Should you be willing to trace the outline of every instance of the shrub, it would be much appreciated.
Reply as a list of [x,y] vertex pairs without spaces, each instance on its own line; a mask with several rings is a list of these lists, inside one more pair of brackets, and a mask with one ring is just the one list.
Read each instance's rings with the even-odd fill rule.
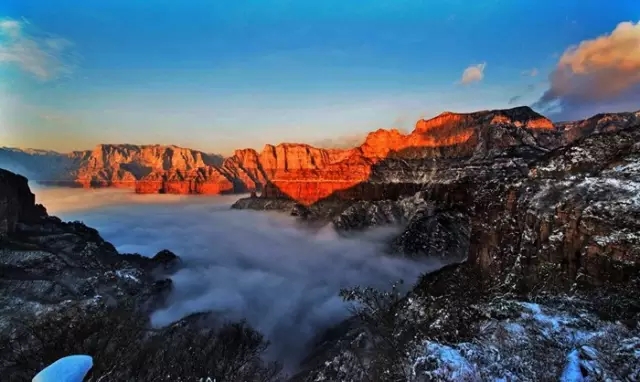
[[265,362],[262,357],[269,344],[261,335],[243,322],[214,325],[203,325],[196,323],[193,316],[161,329],[152,329],[146,316],[127,308],[120,307],[90,313],[68,312],[31,323],[16,323],[14,333],[0,342],[0,375],[8,376],[7,381],[29,381],[41,369],[60,358],[72,354],[88,354],[94,358],[94,366],[86,380],[93,382],[154,380],[152,381],[196,381],[209,379],[216,382],[231,381],[276,381],[281,377],[279,364]]

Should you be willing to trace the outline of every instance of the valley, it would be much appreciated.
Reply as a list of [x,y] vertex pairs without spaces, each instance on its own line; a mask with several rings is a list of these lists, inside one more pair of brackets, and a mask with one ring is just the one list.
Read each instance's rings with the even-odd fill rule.
[[[284,361],[286,380],[350,380],[389,373],[404,378],[434,378],[438,380],[553,379],[573,362],[586,377],[634,380],[640,370],[632,366],[617,370],[617,364],[640,365],[635,348],[640,345],[638,289],[640,280],[639,158],[640,124],[637,113],[600,114],[584,121],[552,125],[526,107],[464,115],[446,114],[433,120],[420,122],[408,137],[380,130],[340,160],[319,149],[296,151],[289,146],[277,146],[286,159],[265,170],[260,159],[243,161],[243,174],[257,174],[253,195],[239,199],[227,194],[227,205],[218,205],[215,199],[194,199],[190,208],[185,199],[165,199],[170,196],[136,195],[137,204],[118,203],[71,213],[94,221],[100,233],[79,223],[63,223],[36,204],[25,180],[4,170],[0,220],[4,235],[3,276],[7,314],[26,317],[41,311],[45,292],[51,317],[66,318],[67,303],[84,312],[108,312],[106,300],[136,306],[151,317],[150,324],[192,330],[206,322],[207,328],[219,328],[218,321],[246,319],[273,344],[266,355]],[[175,165],[188,169],[227,169],[239,156],[223,159],[220,165],[207,165],[199,153]],[[272,310],[260,311],[261,301],[279,301],[292,310],[296,324]],[[120,188],[117,198],[139,192],[140,180],[134,184],[104,183],[93,192],[108,192],[109,187]],[[264,274],[270,261],[289,269],[271,279]],[[320,293],[317,287],[328,282],[329,274],[347,277]],[[168,194],[193,193],[163,179]],[[262,273],[256,282],[234,287],[233,269],[246,269],[234,279],[247,282]],[[344,310],[353,299],[362,303],[352,318]],[[38,263],[59,269],[42,280]],[[302,334],[311,325],[305,341],[299,336],[284,341],[292,327]],[[75,285],[74,291],[50,293],[57,285]],[[195,235],[189,247],[171,240]],[[245,261],[233,254],[247,242]],[[126,240],[128,232],[156,234]],[[492,366],[494,356],[506,358],[499,368]],[[302,302],[322,296],[317,307]],[[151,366],[146,378],[164,368]],[[17,309],[17,299],[33,310]],[[77,290],[79,285],[88,285],[95,292]],[[188,232],[164,229],[176,224]],[[363,359],[378,359],[368,366],[358,362]],[[85,196],[91,190],[67,189]],[[83,278],[69,283],[67,273]],[[554,352],[545,351],[547,341],[552,341]],[[321,311],[322,321],[307,315]],[[234,237],[251,226],[247,237]],[[278,297],[253,295],[260,290]],[[516,368],[517,359],[532,358]],[[403,279],[401,289],[388,288]],[[129,152],[144,153],[146,145]],[[292,363],[291,354],[304,354]],[[190,187],[202,181],[190,178]],[[277,238],[287,231],[295,236]],[[144,243],[157,243],[147,250]],[[331,235],[326,242],[319,235]]]

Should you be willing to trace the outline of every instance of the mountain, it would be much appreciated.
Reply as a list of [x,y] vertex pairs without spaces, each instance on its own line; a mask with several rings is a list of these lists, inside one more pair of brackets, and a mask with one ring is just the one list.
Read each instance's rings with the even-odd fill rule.
[[45,366],[64,356],[75,354],[90,354],[94,356],[93,377],[104,381],[147,380],[169,381],[196,380],[208,376],[218,380],[241,381],[274,381],[278,371],[276,364],[264,362],[260,357],[266,346],[263,336],[242,322],[203,327],[203,322],[216,322],[221,319],[211,312],[193,315],[162,328],[154,328],[150,319],[150,312],[165,306],[173,285],[170,276],[181,267],[181,259],[166,249],[149,258],[136,254],[118,253],[113,245],[105,241],[96,230],[78,222],[65,222],[48,214],[45,207],[34,203],[35,198],[25,177],[0,169],[0,372],[3,381],[29,381]]
[[0,148],[0,163],[6,168],[16,169],[21,173],[40,183],[56,185],[67,185],[81,187],[128,187],[135,188],[135,181],[158,171],[190,171],[194,169],[219,166],[222,162],[221,156],[175,146],[114,144],[102,144],[96,146],[93,150],[77,151],[65,154],[49,151]]
[[[261,197],[269,199],[291,199],[307,206],[329,197],[349,198],[385,198],[387,194],[412,192],[433,168],[452,162],[468,161],[520,166],[550,150],[592,133],[619,129],[637,122],[639,113],[599,114],[587,120],[555,124],[526,106],[510,109],[460,113],[445,112],[434,118],[417,122],[414,130],[406,135],[395,129],[370,132],[360,146],[342,149],[323,149],[304,144],[286,143],[267,145],[260,151],[249,149],[237,150],[228,158],[176,146],[109,144],[98,145],[92,150],[63,154],[47,151],[0,149],[0,163],[41,183],[82,187],[110,187],[133,188],[139,193],[217,194],[261,191]],[[431,160],[415,172],[406,171],[403,160]]]
[[[637,380],[640,375],[640,221],[640,121],[630,121],[630,115],[611,114],[572,124],[568,130],[597,126],[574,138],[524,109],[514,114],[497,110],[463,115],[447,113],[433,120],[421,121],[410,135],[389,131],[376,131],[357,149],[329,152],[300,145],[269,146],[261,153],[241,150],[225,168],[267,178],[266,195],[241,200],[235,207],[290,209],[303,220],[317,218],[329,220],[340,233],[388,223],[400,223],[400,233],[387,243],[391,254],[450,264],[423,277],[405,293],[356,288],[342,292],[343,299],[358,302],[354,316],[317,335],[292,381],[351,380],[481,381],[486,380]],[[121,380],[177,380],[213,375],[220,380],[277,380],[277,371],[259,357],[265,347],[260,334],[240,324],[219,328],[212,312],[193,315],[167,327],[150,330],[148,312],[164,304],[172,282],[166,279],[182,263],[172,252],[162,251],[150,259],[134,254],[120,254],[93,229],[78,222],[66,223],[48,215],[44,207],[36,204],[25,178],[0,169],[0,374],[27,381],[39,368],[66,354],[94,354],[94,376]],[[334,190],[330,196],[304,206],[279,189],[294,184],[294,180],[277,178],[287,173],[304,175],[298,185],[325,178],[331,184],[358,179],[367,171],[366,179],[352,188]],[[288,192],[307,192],[305,186]],[[267,197],[269,192],[278,192],[276,199]],[[314,157],[314,163],[300,159]]]
[[[378,163],[381,179],[392,170],[407,171],[402,181],[415,179],[426,170],[417,190],[401,195],[387,187],[385,197],[336,201],[330,198],[310,205],[306,212],[331,221],[340,232],[399,222],[403,231],[388,244],[390,253],[457,263],[422,277],[407,296],[358,290],[346,294],[364,305],[352,319],[320,335],[296,380],[362,380],[362,375],[377,379],[405,380],[408,373],[414,380],[469,381],[496,380],[562,380],[563,370],[576,369],[584,380],[636,380],[640,374],[640,300],[635,292],[640,286],[640,211],[640,121],[594,131],[553,149],[528,151],[516,146],[500,154],[489,149],[497,144],[511,143],[519,131],[509,127],[509,133],[490,125],[500,139],[482,140],[484,127],[479,127],[479,144],[468,146],[469,154],[455,158],[437,157],[429,150],[419,153],[424,159],[386,159]],[[378,362],[361,363],[374,356]],[[617,120],[617,115],[606,115],[607,120]],[[292,212],[301,215],[299,205]]]
[[[382,200],[403,195],[412,195],[434,176],[454,179],[472,168],[476,171],[489,174],[496,168],[507,168],[511,171],[525,171],[527,164],[551,150],[573,141],[581,136],[600,131],[591,128],[593,123],[606,125],[608,130],[616,130],[624,128],[635,121],[637,117],[634,113],[602,114],[585,121],[555,125],[549,120],[526,106],[507,110],[494,110],[463,114],[447,112],[431,119],[418,121],[415,128],[410,134],[404,135],[395,130],[380,130],[370,133],[362,145],[350,150],[343,151],[341,159],[318,168],[292,171],[279,171],[270,179],[261,196],[270,200],[289,199],[307,206],[329,199],[338,200]],[[259,207],[268,201],[247,200],[239,203]]]

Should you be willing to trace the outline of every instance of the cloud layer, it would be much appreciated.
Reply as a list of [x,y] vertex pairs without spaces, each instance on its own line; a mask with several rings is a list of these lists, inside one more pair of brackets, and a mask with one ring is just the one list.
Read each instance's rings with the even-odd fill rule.
[[550,77],[550,88],[540,99],[535,106],[545,109],[559,108],[559,118],[581,118],[603,111],[617,111],[637,109],[640,105],[640,23],[622,22],[609,34],[585,41],[569,48],[563,53]]
[[481,63],[476,65],[472,65],[468,67],[464,70],[461,78],[460,83],[465,84],[469,84],[474,82],[478,82],[482,80],[484,76],[484,70],[486,66],[486,63]]
[[71,44],[68,40],[49,36],[41,36],[31,33],[31,27],[29,23],[23,20],[4,19],[0,21],[0,63],[13,65],[41,80],[50,80],[71,72],[71,66],[68,55]]
[[440,267],[438,263],[421,263],[381,254],[384,241],[396,231],[390,227],[373,230],[359,236],[348,238],[339,237],[331,227],[313,230],[300,228],[288,215],[231,210],[228,205],[238,197],[196,197],[164,195],[136,195],[126,191],[100,190],[40,189],[35,190],[38,201],[46,205],[49,212],[70,220],[81,220],[95,228],[122,252],[137,252],[150,256],[166,247],[182,257],[186,266],[173,277],[175,289],[171,298],[171,306],[153,315],[153,321],[159,325],[167,324],[190,313],[211,309],[230,319],[247,318],[249,323],[267,335],[272,342],[272,356],[294,363],[304,353],[306,342],[322,329],[338,322],[348,315],[347,307],[338,296],[340,288],[358,285],[385,288],[398,279],[404,279],[410,286],[421,273]]

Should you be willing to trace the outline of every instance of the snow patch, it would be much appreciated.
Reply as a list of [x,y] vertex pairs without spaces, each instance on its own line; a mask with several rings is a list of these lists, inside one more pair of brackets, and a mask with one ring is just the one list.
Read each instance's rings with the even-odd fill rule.
[[421,376],[426,376],[433,379],[443,381],[481,381],[480,377],[474,366],[467,361],[458,350],[448,346],[429,341],[424,344],[424,355],[417,358],[412,367],[412,374],[414,377]]
[[137,283],[141,283],[141,281],[138,277],[138,272],[135,270],[130,269],[126,269],[124,270],[117,270],[115,271],[115,275],[120,278],[130,280]]

